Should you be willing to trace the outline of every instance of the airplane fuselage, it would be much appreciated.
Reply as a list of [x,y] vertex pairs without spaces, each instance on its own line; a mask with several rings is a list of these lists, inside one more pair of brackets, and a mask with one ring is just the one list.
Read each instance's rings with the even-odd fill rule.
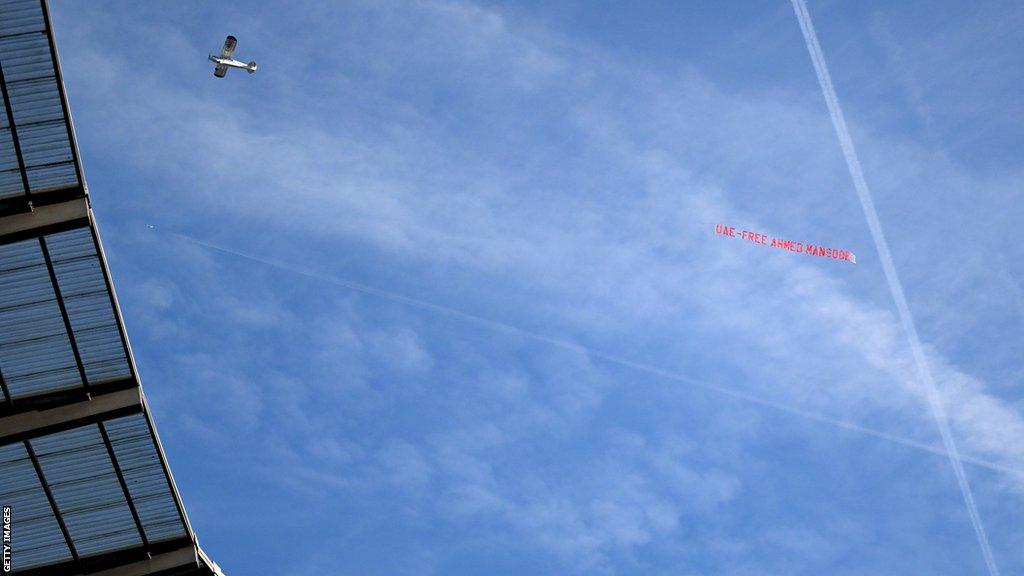
[[236,68],[247,69],[250,67],[249,64],[230,58],[221,58],[212,54],[209,55],[209,60],[217,64]]

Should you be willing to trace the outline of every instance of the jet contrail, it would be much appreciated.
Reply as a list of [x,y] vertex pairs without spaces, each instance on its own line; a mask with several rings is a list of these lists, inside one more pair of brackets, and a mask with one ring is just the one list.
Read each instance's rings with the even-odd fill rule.
[[923,351],[907,301],[875,209],[871,193],[866,181],[828,70],[805,0],[791,0],[825,100],[836,133],[850,174],[864,213],[904,330],[907,336],[913,355],[918,376],[925,388],[932,413],[939,429],[948,459],[953,469],[990,576],[998,576],[999,572],[968,480],[962,464],[957,445],[951,431],[944,406]]
[[[941,448],[822,414],[790,406],[782,403],[690,377],[653,366],[599,351],[565,340],[549,336],[504,323],[386,290],[308,270],[286,263],[256,256],[200,239],[147,224],[148,228],[164,233],[193,244],[348,289],[364,293],[494,330],[513,334],[586,356],[670,380],[681,382],[702,389],[842,429],[855,432],[940,456],[946,456],[947,452]],[[963,460],[978,466],[1024,478],[1024,471],[984,459],[967,456]]]

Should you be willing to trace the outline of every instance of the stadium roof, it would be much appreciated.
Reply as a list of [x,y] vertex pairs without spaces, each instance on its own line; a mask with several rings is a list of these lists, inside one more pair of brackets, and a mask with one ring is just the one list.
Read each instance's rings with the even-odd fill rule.
[[198,546],[171,474],[140,385],[85,186],[45,0],[0,0],[0,320],[0,505],[11,506],[13,573],[27,575],[64,574],[142,575],[147,574],[221,574]]

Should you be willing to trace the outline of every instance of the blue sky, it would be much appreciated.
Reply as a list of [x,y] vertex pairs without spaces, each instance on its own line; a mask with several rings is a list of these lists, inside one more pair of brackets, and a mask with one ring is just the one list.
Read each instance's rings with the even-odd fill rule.
[[[985,574],[987,569],[914,364],[792,7],[787,1],[688,3],[389,1],[339,3],[95,3],[55,1],[51,9],[86,173],[137,361],[173,469],[201,543],[229,574]],[[1024,358],[1024,251],[1020,238],[1024,105],[1019,96],[1024,10],[1014,2],[812,2],[808,3],[842,104],[1001,573],[1024,573]],[[852,250],[856,266],[715,237],[714,223]],[[259,62],[259,73],[215,80],[205,58],[230,33],[239,37],[238,56]]]

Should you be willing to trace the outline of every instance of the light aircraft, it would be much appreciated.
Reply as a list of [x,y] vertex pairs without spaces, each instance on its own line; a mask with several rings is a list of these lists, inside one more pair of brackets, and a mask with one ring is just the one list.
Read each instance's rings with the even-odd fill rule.
[[214,75],[219,78],[223,78],[226,74],[229,68],[239,68],[247,70],[251,74],[257,70],[257,65],[255,61],[251,61],[247,64],[243,62],[233,59],[234,50],[237,44],[237,39],[233,36],[229,35],[226,39],[220,55],[217,56],[210,54],[208,59],[216,64]]

